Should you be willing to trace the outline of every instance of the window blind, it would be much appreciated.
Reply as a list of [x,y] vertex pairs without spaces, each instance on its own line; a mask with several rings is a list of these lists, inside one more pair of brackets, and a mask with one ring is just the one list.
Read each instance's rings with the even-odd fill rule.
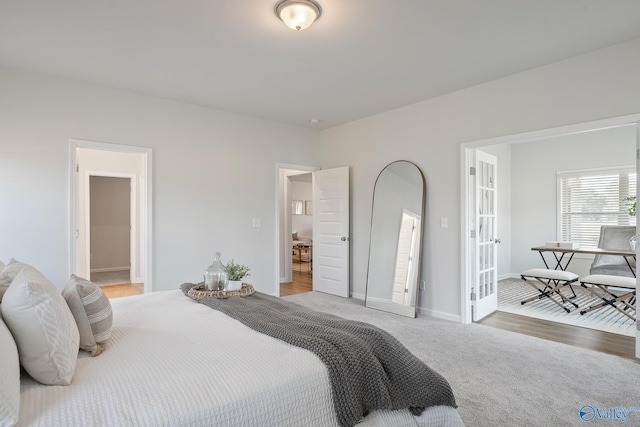
[[636,174],[634,168],[619,168],[611,170],[607,170],[571,172],[558,172],[560,204],[559,202],[560,240],[579,242],[581,247],[597,247],[600,233],[600,226],[605,225],[636,225],[636,218],[629,215],[628,208],[632,202],[627,199],[636,195]]

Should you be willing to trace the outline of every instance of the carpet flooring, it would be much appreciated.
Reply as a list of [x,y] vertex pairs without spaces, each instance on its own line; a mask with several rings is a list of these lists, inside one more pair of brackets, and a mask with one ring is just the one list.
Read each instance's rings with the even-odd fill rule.
[[[610,306],[581,315],[579,310],[601,302],[597,298],[593,297],[589,291],[579,285],[572,287],[578,297],[572,300],[577,303],[580,309],[573,308],[569,314],[552,302],[547,299],[536,300],[522,305],[521,301],[529,297],[537,295],[537,291],[519,279],[505,279],[498,282],[498,310],[505,312],[522,315],[577,326],[634,337],[637,329],[634,321],[616,310]],[[562,294],[571,295],[569,290],[565,289]]]
[[341,298],[316,292],[309,292],[284,298],[317,310],[331,313],[346,318],[370,323],[390,332],[418,357],[445,377],[452,386],[462,419],[468,427],[523,426],[584,426],[586,421],[595,426],[620,425],[621,419],[604,419],[607,414],[622,416],[621,408],[626,410],[625,425],[640,425],[640,359],[631,360],[477,324],[465,325],[424,316],[412,319],[366,308],[361,300]]

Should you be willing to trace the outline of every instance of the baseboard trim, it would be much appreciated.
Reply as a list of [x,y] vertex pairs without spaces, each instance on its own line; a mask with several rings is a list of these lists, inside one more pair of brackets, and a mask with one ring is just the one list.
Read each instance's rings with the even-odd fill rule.
[[101,268],[91,269],[90,272],[93,273],[106,272],[123,271],[130,270],[130,267],[124,266],[120,266],[122,267],[117,267]]
[[459,323],[461,322],[461,315],[456,315],[449,313],[428,309],[422,307],[418,307],[418,313],[426,315],[432,317],[454,322]]
[[[429,309],[418,307],[418,313],[432,317],[454,322],[461,323],[461,316]],[[351,298],[364,301],[366,295],[358,293],[352,293]]]
[[351,298],[364,301],[365,299],[365,294],[356,293],[352,293],[351,296]]

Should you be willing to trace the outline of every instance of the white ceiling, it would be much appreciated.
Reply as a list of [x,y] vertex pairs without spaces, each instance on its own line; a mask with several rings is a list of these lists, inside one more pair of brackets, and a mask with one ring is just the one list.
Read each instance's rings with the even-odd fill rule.
[[[277,0],[0,0],[0,64],[51,74],[316,129],[327,128],[553,62],[640,36],[640,0],[318,0],[324,10],[320,19],[309,29],[300,33],[289,29],[272,12]],[[309,122],[312,117],[322,120],[317,125]]]

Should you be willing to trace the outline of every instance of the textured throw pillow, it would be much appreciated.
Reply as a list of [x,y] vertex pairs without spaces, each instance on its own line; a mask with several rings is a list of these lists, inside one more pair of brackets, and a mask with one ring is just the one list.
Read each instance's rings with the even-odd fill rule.
[[295,241],[299,240],[297,231],[296,233],[292,233],[292,240]]
[[62,292],[62,294],[66,301],[75,319],[80,335],[80,348],[90,352],[92,356],[96,356],[102,352],[106,346],[106,344],[111,335],[112,323],[112,313],[110,301],[100,287],[85,279],[72,275]]
[[12,333],[18,348],[20,362],[27,372],[38,382],[50,385],[70,385],[74,373],[79,349],[79,332],[72,314],[66,302],[56,287],[35,269],[23,268],[14,279],[5,294],[1,305],[4,321]]
[[15,342],[11,333],[0,316],[0,399],[0,426],[11,426],[17,423],[19,414],[20,402],[20,370],[18,352]]
[[13,280],[20,271],[25,267],[34,268],[29,265],[18,261],[12,258],[7,265],[3,265],[0,271],[0,301],[2,301],[3,295],[6,291]]

